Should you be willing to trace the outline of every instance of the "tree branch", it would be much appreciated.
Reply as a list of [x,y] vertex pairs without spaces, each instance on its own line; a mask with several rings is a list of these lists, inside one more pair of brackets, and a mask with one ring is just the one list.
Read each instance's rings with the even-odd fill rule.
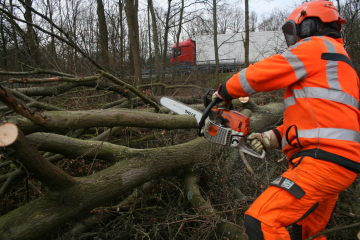
[[25,117],[38,124],[44,124],[46,120],[46,119],[42,117],[39,113],[35,112],[34,112],[15,99],[4,87],[0,85],[0,101],[1,101],[10,108],[21,115]]
[[153,113],[136,110],[131,111],[129,110],[120,110],[111,109],[107,110],[72,111],[60,111],[42,112],[42,116],[47,120],[39,126],[28,120],[20,117],[18,117],[8,120],[14,123],[26,134],[43,131],[58,132],[73,130],[81,128],[102,127],[114,127],[118,126],[139,127],[166,129],[170,130],[173,129],[186,129],[197,128],[197,123],[195,117],[187,115],[173,115]]
[[50,190],[56,191],[60,191],[71,186],[74,186],[76,183],[75,179],[58,168],[56,167],[42,156],[35,147],[31,146],[28,141],[24,136],[20,130],[19,135],[17,140],[13,144],[9,146],[15,150],[10,156],[19,160],[29,174],[43,183],[48,186]]
[[84,82],[98,80],[99,76],[100,75],[93,75],[95,76],[81,77],[75,78],[65,77],[61,77],[43,78],[39,79],[35,78],[22,78],[20,79],[16,78],[12,78],[8,80],[8,83],[25,83],[30,84],[35,83],[39,84],[42,83],[61,82],[59,81],[66,82]]
[[157,111],[160,111],[160,107],[156,103],[149,99],[138,91],[136,88],[131,85],[126,83],[115,77],[109,73],[108,73],[104,71],[100,71],[101,74],[117,84],[118,84],[128,89],[134,93],[136,95],[146,102],[153,106]]

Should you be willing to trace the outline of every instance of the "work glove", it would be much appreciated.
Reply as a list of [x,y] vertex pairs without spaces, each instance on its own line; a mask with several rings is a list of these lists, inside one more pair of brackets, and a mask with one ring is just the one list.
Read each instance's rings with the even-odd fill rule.
[[220,108],[227,109],[229,109],[232,104],[232,101],[230,100],[226,100],[221,97],[218,93],[218,91],[216,91],[212,96],[212,101],[217,100],[215,99],[220,99],[221,101],[216,105]]
[[264,148],[265,148],[265,150],[271,149],[275,149],[279,148],[279,146],[278,141],[274,132],[274,131],[271,130],[263,133],[252,133],[248,136],[246,141],[249,146],[255,151],[259,153],[261,153]]

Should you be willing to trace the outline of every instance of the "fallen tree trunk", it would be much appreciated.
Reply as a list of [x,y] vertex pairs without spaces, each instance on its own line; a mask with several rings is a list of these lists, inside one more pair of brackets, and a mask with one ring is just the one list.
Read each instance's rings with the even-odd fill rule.
[[[195,164],[210,162],[221,154],[221,146],[214,144],[203,138],[198,138],[186,143],[168,147],[138,150],[117,146],[119,157],[120,149],[126,156],[112,166],[98,173],[85,177],[78,178],[70,177],[67,181],[72,184],[58,188],[53,186],[41,197],[0,217],[0,239],[39,239],[43,238],[52,231],[77,216],[128,192],[150,180],[167,176],[174,176]],[[260,131],[264,125],[271,125],[278,120],[283,110],[283,104],[277,104],[270,107],[266,106],[262,107],[260,115],[255,112],[251,118],[252,131]],[[21,147],[14,145],[16,157],[26,168],[31,162],[26,151],[27,147]],[[71,122],[70,126],[78,126],[76,120],[64,123],[60,122],[66,120],[65,116],[58,115],[60,128],[64,128]],[[173,118],[175,125],[181,117],[196,125],[195,118],[188,116],[163,116]],[[28,137],[32,141],[40,141],[40,134],[35,134]],[[29,174],[39,171],[35,168],[42,168],[41,164],[35,164]],[[79,111],[79,116],[89,116],[89,112],[98,112],[96,111]],[[164,126],[158,123],[157,127],[163,128],[169,125],[164,117],[162,121]],[[95,113],[92,117],[94,122],[100,121]],[[99,151],[108,145],[104,143],[99,147]],[[39,147],[46,146],[46,138]],[[58,169],[58,175],[67,176]],[[153,114],[160,119],[163,114]],[[55,129],[59,129],[59,127],[52,125]],[[147,117],[153,115],[146,113]],[[50,183],[58,181],[54,179]],[[43,184],[47,185],[46,179]],[[48,174],[41,171],[42,174]],[[82,121],[82,117],[78,121]]]
[[17,117],[9,121],[15,123],[24,134],[28,134],[36,132],[60,132],[78,129],[80,128],[103,127],[114,127],[118,126],[139,127],[166,129],[188,129],[197,127],[197,123],[194,117],[187,115],[172,115],[151,113],[143,111],[132,110],[116,110],[111,109],[107,110],[72,111],[54,111],[41,113],[41,116],[46,119],[45,123],[40,126],[25,118]]
[[120,162],[98,173],[82,178],[76,178],[76,184],[69,188],[66,188],[60,191],[48,191],[38,199],[27,204],[5,215],[0,218],[0,239],[39,239],[45,236],[53,230],[62,225],[74,217],[90,210],[114,198],[122,195],[136,187],[155,178],[175,175],[183,169],[199,162],[209,161],[220,152],[219,146],[215,145],[203,138],[199,138],[184,144],[163,148],[137,150],[142,153],[134,157],[128,157],[128,159]]

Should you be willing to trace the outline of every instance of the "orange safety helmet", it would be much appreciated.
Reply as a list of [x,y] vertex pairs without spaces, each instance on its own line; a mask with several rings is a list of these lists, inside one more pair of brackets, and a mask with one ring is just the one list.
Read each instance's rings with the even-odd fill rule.
[[296,8],[288,17],[285,23],[282,28],[288,46],[295,44],[297,41],[297,36],[302,35],[300,28],[301,23],[306,19],[313,18],[319,18],[323,23],[338,22],[338,31],[340,31],[342,23],[343,24],[347,22],[339,16],[340,15],[333,3],[326,0],[316,0],[318,1],[313,1],[305,3]]

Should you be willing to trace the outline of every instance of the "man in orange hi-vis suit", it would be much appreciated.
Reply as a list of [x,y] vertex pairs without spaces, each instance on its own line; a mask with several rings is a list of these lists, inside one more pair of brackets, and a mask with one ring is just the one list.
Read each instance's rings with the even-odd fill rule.
[[[289,162],[289,169],[266,189],[245,213],[245,227],[250,240],[272,240],[305,239],[324,230],[334,209],[339,193],[352,184],[360,170],[360,129],[359,92],[359,79],[345,49],[339,32],[345,20],[340,17],[338,11],[331,2],[321,0],[306,3],[295,9],[289,16],[282,29],[289,48],[282,54],[269,57],[242,70],[219,87],[213,98],[221,98],[223,105],[238,97],[245,97],[259,92],[276,90],[286,87],[284,99],[285,108],[282,126],[263,133],[252,133],[246,140],[258,153],[263,149],[282,148]],[[285,227],[292,226],[292,239]],[[316,239],[325,240],[326,236],[322,235]]]

